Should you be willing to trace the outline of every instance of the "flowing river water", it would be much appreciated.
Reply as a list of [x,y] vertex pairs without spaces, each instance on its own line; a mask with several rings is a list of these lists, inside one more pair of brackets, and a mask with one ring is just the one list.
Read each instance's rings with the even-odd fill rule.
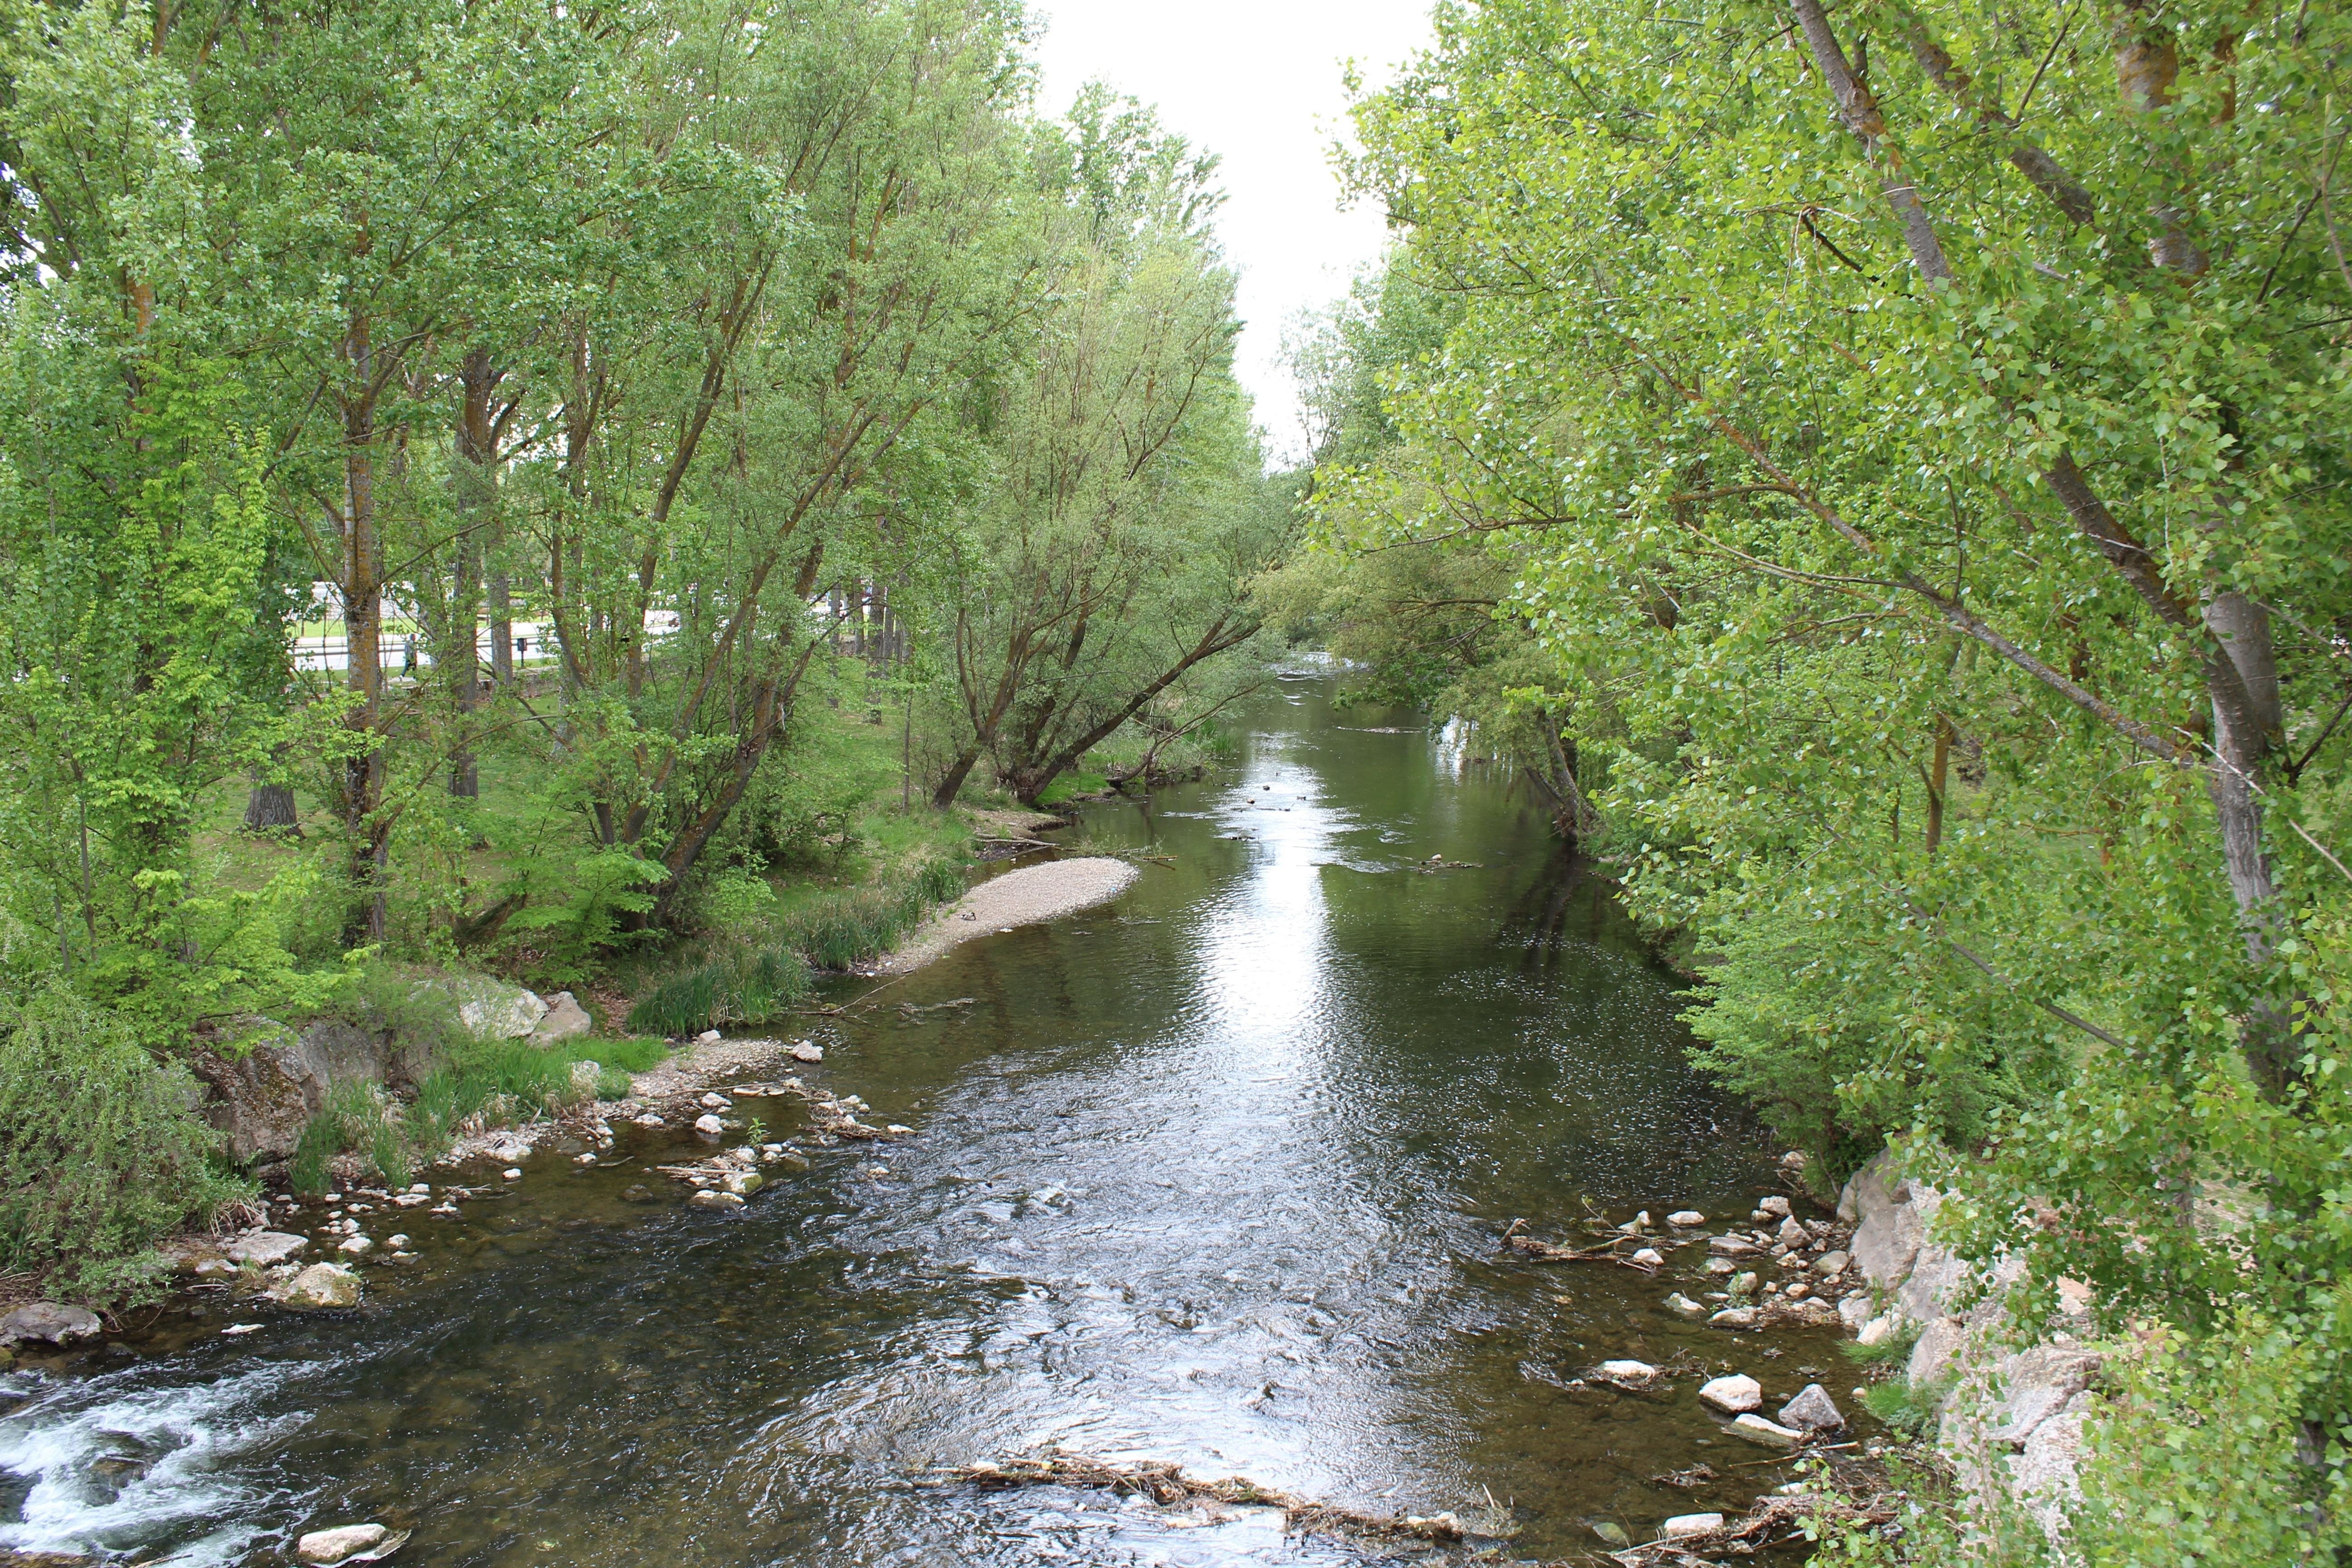
[[[1567,1237],[1588,1214],[1745,1213],[1774,1180],[1753,1125],[1686,1066],[1676,979],[1648,957],[1601,883],[1564,862],[1536,805],[1403,712],[1338,705],[1330,679],[1295,674],[1246,714],[1241,763],[1203,783],[1083,808],[1069,846],[1161,855],[1114,906],[973,942],[898,982],[839,981],[826,1000],[868,1003],[849,1017],[811,1020],[825,1062],[803,1071],[919,1133],[887,1147],[829,1147],[735,1212],[622,1202],[622,1190],[692,1137],[624,1127],[617,1170],[541,1152],[508,1194],[448,1219],[403,1216],[425,1255],[416,1266],[371,1269],[368,1304],[331,1317],[262,1316],[259,1332],[225,1338],[226,1316],[162,1318],[135,1351],[31,1363],[0,1377],[0,1545],[128,1563],[278,1563],[301,1530],[368,1519],[415,1531],[399,1560],[431,1566],[1356,1563],[1402,1550],[1282,1533],[1279,1513],[1246,1510],[1221,1521],[1094,1493],[932,1484],[935,1468],[1061,1446],[1096,1457],[1170,1460],[1378,1513],[1454,1512],[1507,1562],[1583,1554],[1606,1520],[1643,1541],[1666,1514],[1739,1507],[1783,1476],[1698,1405],[1694,1375],[1647,1395],[1579,1382],[1603,1357],[1694,1358],[1761,1378],[1769,1407],[1838,1363],[1829,1332],[1780,1330],[1770,1345],[1668,1314],[1668,1291],[1702,1292],[1704,1247],[1683,1247],[1655,1279],[1621,1268],[1529,1266],[1497,1250],[1513,1218]],[[1727,1479],[1692,1492],[1651,1479],[1704,1462]],[[1416,1542],[1408,1560],[1462,1556]]]

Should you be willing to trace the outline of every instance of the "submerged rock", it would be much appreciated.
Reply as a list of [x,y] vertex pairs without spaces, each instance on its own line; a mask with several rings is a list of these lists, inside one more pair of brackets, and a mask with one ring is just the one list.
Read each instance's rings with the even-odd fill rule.
[[1612,1521],[1602,1520],[1591,1521],[1591,1528],[1596,1536],[1613,1548],[1622,1549],[1631,1547],[1633,1543],[1631,1537],[1622,1526]]
[[633,1184],[621,1193],[622,1201],[634,1204],[647,1204],[656,1201],[656,1194],[643,1184]]
[[725,1209],[743,1206],[744,1200],[741,1196],[727,1192],[716,1190],[705,1190],[695,1193],[688,1201],[691,1205],[699,1207]]
[[97,1314],[85,1308],[47,1301],[37,1301],[12,1311],[0,1320],[0,1346],[11,1346],[26,1341],[36,1341],[64,1346],[98,1337],[103,1327]]
[[1700,1303],[1679,1292],[1675,1292],[1667,1298],[1664,1304],[1668,1310],[1682,1317],[1696,1318],[1705,1315],[1706,1309]]
[[1737,1415],[1756,1410],[1760,1406],[1762,1396],[1761,1386],[1754,1378],[1742,1374],[1733,1374],[1711,1380],[1699,1389],[1701,1401],[1727,1415]]

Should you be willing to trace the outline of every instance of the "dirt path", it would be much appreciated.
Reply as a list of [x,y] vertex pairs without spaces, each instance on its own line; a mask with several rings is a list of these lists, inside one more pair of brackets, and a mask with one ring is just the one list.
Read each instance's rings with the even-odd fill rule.
[[1056,860],[1012,871],[973,888],[952,906],[933,915],[896,951],[875,966],[874,973],[901,974],[933,962],[961,942],[1025,924],[1040,922],[1107,902],[1121,894],[1138,877],[1138,868],[1125,861],[1103,857]]

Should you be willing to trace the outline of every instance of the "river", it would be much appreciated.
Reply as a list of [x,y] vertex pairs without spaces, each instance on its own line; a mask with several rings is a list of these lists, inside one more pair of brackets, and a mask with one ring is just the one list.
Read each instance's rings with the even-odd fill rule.
[[825,1000],[865,1006],[814,1024],[824,1083],[919,1134],[886,1148],[832,1147],[733,1214],[620,1199],[680,1138],[625,1128],[618,1170],[541,1153],[507,1197],[413,1223],[423,1261],[372,1270],[369,1305],[331,1320],[271,1315],[258,1333],[223,1338],[224,1319],[163,1318],[132,1356],[80,1356],[0,1375],[0,1545],[182,1565],[278,1563],[299,1531],[372,1518],[416,1532],[397,1560],[420,1565],[1357,1563],[1370,1549],[1282,1532],[1263,1510],[1215,1523],[1097,1494],[927,1485],[935,1468],[1059,1444],[1097,1457],[1169,1459],[1377,1512],[1454,1513],[1528,1561],[1595,1547],[1594,1521],[1616,1521],[1640,1541],[1668,1513],[1742,1506],[1779,1472],[1752,1468],[1696,1493],[1654,1482],[1664,1471],[1759,1459],[1697,1405],[1689,1376],[1661,1395],[1579,1385],[1576,1374],[1608,1355],[1739,1363],[1780,1399],[1837,1362],[1826,1332],[1780,1331],[1770,1363],[1755,1341],[1671,1317],[1664,1295],[1701,1289],[1699,1248],[1685,1248],[1657,1279],[1618,1268],[1527,1266],[1497,1253],[1513,1218],[1563,1234],[1589,1213],[1744,1212],[1774,1183],[1753,1123],[1689,1070],[1675,978],[1648,957],[1601,881],[1564,861],[1534,805],[1409,712],[1339,705],[1329,678],[1297,671],[1240,720],[1242,757],[1203,783],[1082,808],[1070,846],[1160,855],[1115,906],[971,942],[898,982],[838,981]]

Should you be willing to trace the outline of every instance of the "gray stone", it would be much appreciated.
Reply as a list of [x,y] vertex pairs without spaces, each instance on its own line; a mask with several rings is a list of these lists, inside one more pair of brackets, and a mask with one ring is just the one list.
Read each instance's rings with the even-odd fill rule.
[[1635,1360],[1620,1359],[1601,1362],[1597,1370],[1597,1375],[1603,1380],[1622,1384],[1646,1384],[1657,1378],[1658,1369],[1654,1365]]
[[2021,1453],[2008,1459],[2011,1487],[2053,1542],[2063,1530],[2066,1506],[2080,1498],[2078,1471],[2087,1447],[2083,1432],[2092,1396],[2082,1393],[2041,1425],[2025,1440]]
[[1791,1216],[1784,1217],[1776,1234],[1776,1238],[1780,1244],[1791,1247],[1804,1247],[1810,1245],[1811,1239],[1811,1233],[1801,1220]]
[[1682,1317],[1694,1319],[1705,1315],[1706,1309],[1698,1302],[1679,1292],[1675,1292],[1666,1299],[1664,1304],[1669,1310]]
[[744,1200],[740,1195],[722,1191],[706,1190],[695,1193],[688,1201],[691,1205],[707,1208],[725,1209],[743,1206]]
[[1871,1304],[1867,1293],[1858,1291],[1842,1298],[1838,1302],[1838,1310],[1841,1321],[1849,1331],[1859,1331],[1871,1318]]
[[266,1268],[288,1261],[308,1247],[308,1237],[289,1233],[265,1231],[238,1237],[222,1247],[222,1255],[232,1263],[249,1267]]
[[1751,1296],[1759,1289],[1759,1277],[1752,1270],[1738,1274],[1729,1281],[1728,1289],[1734,1296]]
[[11,1311],[0,1320],[0,1346],[11,1346],[30,1340],[63,1346],[99,1337],[103,1325],[98,1315],[85,1308],[47,1301],[37,1301]]
[[300,1537],[297,1543],[297,1558],[304,1563],[331,1565],[345,1563],[381,1544],[390,1532],[381,1523],[365,1523],[309,1532]]
[[1826,1391],[1818,1384],[1810,1384],[1780,1410],[1778,1419],[1782,1426],[1811,1432],[1833,1431],[1846,1425],[1843,1415]]
[[569,991],[558,992],[546,1005],[546,1011],[529,1036],[532,1043],[543,1047],[590,1034],[593,1027],[592,1018]]
[[1722,1310],[1712,1315],[1708,1321],[1713,1325],[1729,1328],[1750,1328],[1757,1323],[1759,1313],[1755,1308],[1739,1307]]
[[724,1122],[716,1113],[706,1113],[696,1120],[694,1126],[697,1131],[709,1136],[716,1136],[724,1131]]
[[1898,1325],[1891,1313],[1873,1318],[1863,1324],[1856,1335],[1857,1342],[1864,1347],[1874,1347],[1891,1339],[1896,1331]]
[[298,1310],[329,1310],[357,1306],[362,1297],[361,1277],[348,1268],[333,1263],[319,1263],[303,1269],[272,1293],[280,1305]]
[[193,1056],[189,1066],[211,1090],[203,1114],[226,1139],[226,1152],[238,1162],[290,1157],[307,1122],[322,1109],[331,1086],[346,1082],[385,1083],[395,1087],[412,1083],[429,1068],[424,1049],[397,1047],[388,1036],[331,1018],[308,1024],[299,1034],[282,1025],[260,1019],[242,1041]]
[[1966,1341],[1966,1326],[1959,1320],[1940,1316],[1925,1323],[1906,1366],[1906,1376],[1915,1386],[1924,1386],[1941,1379],[1950,1372]]
[[1785,1195],[1772,1194],[1759,1200],[1758,1208],[1762,1213],[1785,1220],[1790,1216],[1791,1207],[1790,1200]]
[[1850,1261],[1847,1252],[1834,1250],[1824,1254],[1813,1263],[1813,1269],[1823,1277],[1833,1277],[1844,1271]]
[[549,1014],[548,1004],[530,990],[506,984],[484,975],[455,976],[444,984],[457,1002],[459,1020],[477,1038],[486,1041],[530,1037]]
[[1669,1214],[1667,1217],[1668,1225],[1686,1228],[1705,1225],[1706,1215],[1696,1210],[1680,1210]]
[[1782,1449],[1794,1448],[1804,1440],[1805,1433],[1780,1426],[1754,1414],[1742,1414],[1731,1423],[1730,1429],[1734,1434],[1762,1446]]
[[1762,1393],[1759,1383],[1744,1373],[1715,1378],[1703,1385],[1698,1392],[1701,1401],[1727,1415],[1738,1415],[1756,1410],[1761,1405]]
[[802,1041],[790,1047],[788,1054],[795,1060],[813,1063],[823,1060],[824,1049],[808,1041]]
[[1995,1370],[1995,1385],[2000,1392],[2000,1403],[1990,1414],[1994,1423],[1986,1432],[1987,1440],[1997,1445],[2022,1445],[2040,1426],[2087,1389],[2102,1364],[2102,1357],[2090,1351],[2038,1344],[2004,1357]]
[[1708,1243],[1709,1254],[1718,1257],[1736,1258],[1753,1256],[1762,1250],[1759,1246],[1744,1237],[1726,1235],[1710,1237]]

